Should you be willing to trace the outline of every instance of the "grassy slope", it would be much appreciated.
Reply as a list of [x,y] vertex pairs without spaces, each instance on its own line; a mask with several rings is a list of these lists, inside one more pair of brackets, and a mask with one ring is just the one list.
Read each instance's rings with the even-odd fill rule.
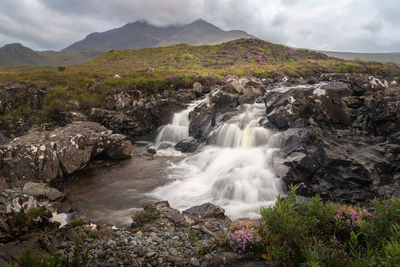
[[[399,73],[398,65],[372,62],[346,61],[328,57],[323,54],[307,50],[297,50],[256,39],[240,39],[218,45],[192,46],[183,44],[166,47],[131,50],[113,50],[87,63],[68,67],[65,71],[60,72],[54,67],[19,67],[0,68],[0,82],[26,82],[48,90],[43,106],[43,110],[35,111],[38,116],[47,120],[49,115],[55,112],[67,110],[76,107],[76,102],[83,109],[102,105],[103,97],[111,92],[130,89],[139,89],[146,95],[153,95],[165,90],[171,90],[190,87],[194,81],[199,81],[205,84],[223,83],[224,77],[229,74],[244,75],[252,75],[262,78],[284,76],[295,77],[316,75],[326,72],[357,72],[384,75],[395,72]],[[14,118],[20,116],[16,113],[2,115],[7,118]],[[156,72],[146,72],[147,67],[154,67]],[[114,74],[120,74],[120,79],[113,78]],[[19,112],[32,112],[28,110]]]
[[88,61],[104,53],[104,52],[96,50],[90,49],[78,50],[62,51],[58,52],[54,51],[35,51],[29,48],[23,46],[19,44],[10,44],[0,48],[0,67],[9,66],[47,66],[70,65],[83,63]]

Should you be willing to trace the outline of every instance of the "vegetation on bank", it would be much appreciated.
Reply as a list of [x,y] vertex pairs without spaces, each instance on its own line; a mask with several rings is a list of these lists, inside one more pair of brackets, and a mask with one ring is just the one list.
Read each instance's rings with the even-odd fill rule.
[[15,83],[26,83],[47,92],[40,111],[24,105],[6,114],[0,114],[0,120],[17,119],[27,114],[35,114],[41,122],[51,121],[57,118],[57,113],[74,109],[88,110],[93,107],[100,107],[105,97],[111,93],[118,91],[131,90],[141,91],[144,96],[154,96],[166,90],[174,90],[184,88],[190,88],[194,82],[199,82],[205,85],[224,84],[226,75],[251,75],[261,78],[271,78],[287,76],[293,78],[315,76],[321,73],[330,73],[334,72],[343,73],[366,73],[384,76],[399,71],[398,65],[372,62],[348,61],[332,58],[317,52],[301,49],[294,49],[256,39],[241,39],[217,45],[193,46],[182,44],[164,47],[129,50],[112,50],[101,56],[85,64],[65,67],[9,67],[0,69],[0,84]]
[[82,243],[81,239],[79,235],[75,234],[74,238],[73,255],[68,255],[60,253],[56,253],[49,255],[42,255],[44,254],[36,255],[32,255],[29,249],[24,249],[22,253],[17,260],[18,266],[23,267],[79,267],[86,266],[88,259],[89,253],[89,249],[84,249]]
[[251,254],[258,258],[266,260],[273,266],[400,266],[400,199],[392,199],[380,201],[374,200],[372,208],[367,210],[356,207],[330,203],[323,203],[317,195],[309,201],[296,201],[295,188],[293,187],[286,198],[279,197],[274,206],[261,209],[262,219],[258,221],[240,220],[234,223],[231,227],[228,235],[225,240],[227,245],[235,252],[240,253]]

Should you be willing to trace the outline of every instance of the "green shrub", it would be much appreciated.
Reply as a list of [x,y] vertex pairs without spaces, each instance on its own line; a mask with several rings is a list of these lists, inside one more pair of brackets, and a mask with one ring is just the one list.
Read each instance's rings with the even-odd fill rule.
[[72,226],[75,227],[80,227],[85,225],[86,223],[80,218],[72,222]]
[[33,221],[33,219],[38,218],[38,217],[43,218],[45,214],[43,209],[39,208],[31,208],[27,210],[22,209],[12,217],[12,225],[15,227],[20,227],[26,225],[31,225]]
[[64,66],[58,66],[57,68],[59,72],[62,72],[66,70],[66,67]]
[[59,253],[55,253],[51,255],[44,255],[40,254],[36,256],[32,255],[28,249],[24,249],[22,253],[18,258],[17,262],[20,267],[79,267],[86,266],[88,259],[89,249],[83,250],[80,238],[76,233],[74,239],[73,253],[72,257]]
[[150,223],[160,217],[160,214],[155,207],[154,204],[147,203],[142,206],[143,210],[136,212],[132,217],[133,223],[138,226]]
[[[292,187],[286,197],[278,196],[275,206],[261,208],[262,221],[258,223],[258,231],[251,230],[257,228],[255,221],[250,229],[246,223],[230,229],[227,239],[234,251],[252,254],[267,260],[271,265],[286,266],[400,266],[400,210],[400,199],[374,200],[372,208],[368,211],[358,207],[328,203],[324,203],[318,195],[307,201],[299,201],[295,194],[296,187]],[[261,239],[259,246],[253,246],[251,241],[257,238]],[[241,242],[245,239],[232,235],[234,232],[239,232],[241,236],[246,236],[246,242]],[[240,251],[234,245],[238,245],[242,245]]]
[[200,245],[198,248],[198,254],[201,256],[203,256],[209,253],[210,249],[210,248],[206,246]]

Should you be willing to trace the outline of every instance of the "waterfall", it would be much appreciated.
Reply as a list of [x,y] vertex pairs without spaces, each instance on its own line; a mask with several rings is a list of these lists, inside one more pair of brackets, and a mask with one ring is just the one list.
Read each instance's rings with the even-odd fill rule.
[[159,130],[157,136],[154,143],[156,148],[160,148],[164,145],[165,146],[173,146],[180,141],[188,137],[189,137],[189,123],[190,125],[189,115],[194,109],[195,107],[208,100],[208,97],[198,100],[191,103],[186,109],[174,114],[171,123],[163,126]]
[[[172,165],[168,170],[171,183],[156,189],[149,194],[160,199],[167,199],[173,207],[184,209],[192,206],[210,202],[225,208],[227,215],[234,219],[240,217],[248,217],[253,218],[258,216],[260,207],[273,204],[277,194],[282,192],[281,183],[274,174],[271,167],[273,152],[277,150],[280,142],[279,134],[273,132],[260,126],[259,121],[261,117],[265,116],[265,108],[264,104],[241,105],[238,114],[222,124],[210,134],[205,147],[201,152],[189,156],[180,162]],[[172,123],[177,131],[179,127],[187,127],[180,124],[183,120],[179,116],[184,115],[185,110],[175,115]],[[170,135],[169,143],[179,139],[178,135],[184,136],[180,131]],[[161,133],[167,126],[159,132],[164,137],[156,140],[156,143],[167,138],[167,133]],[[172,136],[177,138],[172,140]]]
[[180,112],[173,115],[172,123],[162,126],[155,140],[156,147],[159,147],[161,144],[166,143],[174,145],[181,140],[187,138],[189,135],[189,129],[188,129],[190,121],[189,120],[189,113],[194,109],[191,107]]

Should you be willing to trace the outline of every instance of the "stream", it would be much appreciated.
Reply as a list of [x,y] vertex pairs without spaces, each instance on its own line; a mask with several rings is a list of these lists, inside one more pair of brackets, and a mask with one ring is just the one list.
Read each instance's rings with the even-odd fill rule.
[[151,157],[146,151],[146,147],[135,147],[132,159],[108,166],[93,168],[80,173],[64,187],[72,207],[78,211],[77,215],[98,223],[111,223],[118,226],[129,226],[130,217],[143,203],[164,200],[168,200],[171,206],[180,210],[208,202],[221,206],[226,210],[226,214],[232,219],[243,217],[254,218],[258,216],[259,208],[273,204],[276,199],[277,194],[282,193],[282,184],[272,170],[273,153],[278,150],[282,141],[279,134],[260,126],[260,121],[265,115],[265,103],[244,104],[238,107],[234,115],[228,120],[219,124],[209,136],[204,147],[199,152],[192,154],[185,154],[175,150],[173,146],[181,140],[189,136],[189,114],[196,106],[208,101],[207,97],[189,104],[187,109],[174,114],[171,123],[159,128],[157,137],[152,145],[157,149],[156,157]]

